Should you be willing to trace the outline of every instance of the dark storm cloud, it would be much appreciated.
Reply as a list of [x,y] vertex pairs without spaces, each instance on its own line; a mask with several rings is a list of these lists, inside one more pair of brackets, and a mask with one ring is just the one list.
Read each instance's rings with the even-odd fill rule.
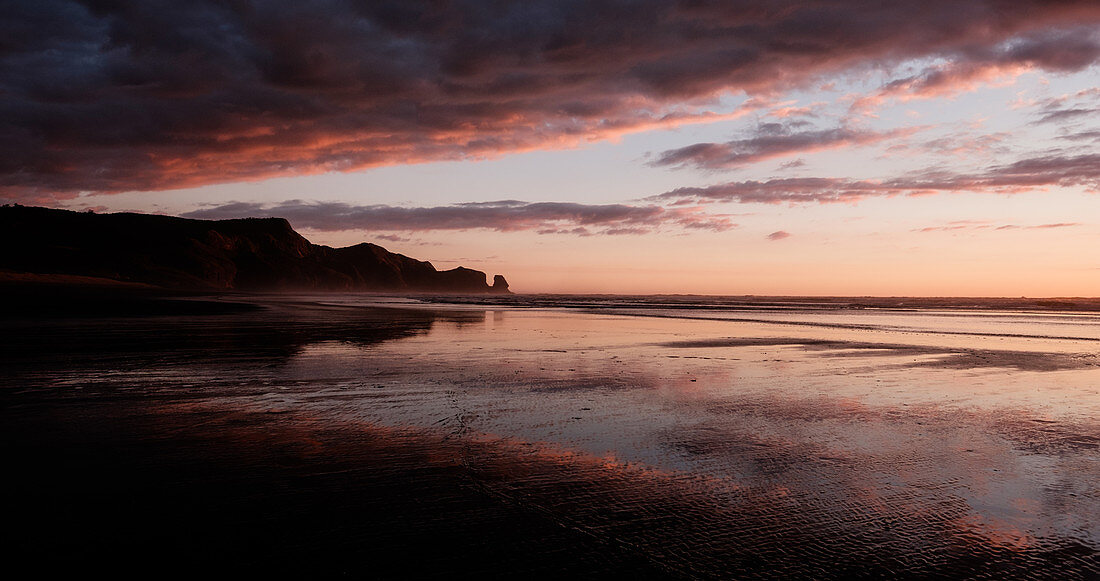
[[1090,191],[1100,192],[1100,155],[1065,156],[1053,154],[1023,160],[971,174],[929,170],[890,180],[855,180],[844,178],[782,178],[763,181],[738,181],[702,187],[683,187],[654,196],[649,199],[673,203],[726,202],[739,203],[820,203],[853,202],[866,198],[958,192],[1017,193],[1049,186],[1081,186]]
[[469,203],[432,207],[403,207],[384,205],[354,205],[336,202],[312,202],[290,200],[274,205],[266,205],[236,202],[186,213],[184,217],[207,219],[221,219],[257,216],[276,216],[286,218],[296,227],[325,231],[358,230],[383,231],[434,231],[484,229],[508,232],[519,231],[534,231],[540,234],[640,234],[652,232],[664,227],[725,231],[735,227],[728,216],[704,213],[698,208],[665,208],[653,205],[639,206],[620,204],[594,205],[564,202],[523,202],[511,200]]
[[858,0],[693,2],[548,0],[520,2],[421,0],[354,2],[349,0],[217,1],[13,0],[5,3],[0,26],[0,195],[9,199],[36,199],[93,191],[151,190],[435,160],[479,158],[536,148],[568,146],[644,128],[707,118],[706,101],[722,90],[769,96],[835,74],[887,68],[911,58],[938,58],[946,63],[890,90],[938,90],[973,78],[991,67],[1030,66],[1059,71],[1079,70],[1096,62],[1100,5],[1093,0],[870,2]]

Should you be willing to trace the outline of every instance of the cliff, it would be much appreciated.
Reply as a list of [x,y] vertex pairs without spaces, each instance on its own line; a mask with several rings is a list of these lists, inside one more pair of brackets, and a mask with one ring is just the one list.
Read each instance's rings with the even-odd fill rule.
[[508,292],[503,277],[497,275],[492,286],[486,284],[486,273],[461,267],[440,272],[430,263],[387,251],[384,247],[364,243],[342,249],[312,244],[293,229],[287,220],[279,218],[255,218],[211,221],[132,213],[98,214],[22,206],[0,206],[0,242],[5,250],[0,256],[0,269],[24,273],[91,277],[181,289],[374,291],[464,293]]

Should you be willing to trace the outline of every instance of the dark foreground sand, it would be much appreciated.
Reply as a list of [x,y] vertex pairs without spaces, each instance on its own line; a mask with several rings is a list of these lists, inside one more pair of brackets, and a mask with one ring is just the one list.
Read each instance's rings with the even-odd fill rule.
[[[126,317],[102,310],[90,316],[12,317],[3,323],[4,456],[8,461],[7,522],[14,561],[42,572],[152,577],[219,574],[377,578],[471,577],[808,578],[895,577],[1092,579],[1100,575],[1100,377],[1091,318],[966,320],[906,319],[863,328],[618,316],[539,310],[366,307],[344,297],[203,302]],[[961,326],[985,329],[975,337],[952,334]],[[948,334],[912,330],[947,326]],[[1009,325],[1018,333],[985,333]]]

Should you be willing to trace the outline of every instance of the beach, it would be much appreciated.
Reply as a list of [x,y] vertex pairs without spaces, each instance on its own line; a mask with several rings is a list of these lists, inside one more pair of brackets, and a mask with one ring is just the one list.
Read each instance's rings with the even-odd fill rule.
[[129,576],[213,571],[378,578],[472,577],[809,578],[1095,579],[1100,570],[1100,312],[1078,305],[891,303],[582,297],[468,299],[351,295],[196,295],[130,316],[116,310],[5,318],[2,386],[15,554],[44,572],[104,571]]

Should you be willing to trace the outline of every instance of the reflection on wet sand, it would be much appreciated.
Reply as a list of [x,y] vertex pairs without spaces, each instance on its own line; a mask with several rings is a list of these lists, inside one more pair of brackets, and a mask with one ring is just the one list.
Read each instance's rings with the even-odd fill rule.
[[[44,331],[24,327],[5,387],[18,403],[5,412],[5,424],[25,436],[10,445],[22,492],[40,511],[25,521],[27,553],[62,545],[99,564],[119,540],[155,556],[268,570],[423,575],[630,574],[643,577],[746,578],[952,577],[1093,578],[1100,573],[1100,374],[1095,355],[1073,340],[974,338],[964,346],[919,334],[676,318],[606,316],[563,311],[433,307],[431,311],[372,304],[278,300],[256,313],[185,319],[159,318],[95,325],[58,323]],[[129,532],[136,524],[162,533],[166,543]],[[129,509],[103,510],[103,500],[129,500]],[[91,535],[107,519],[109,535]]]
[[9,368],[49,369],[58,355],[93,360],[99,365],[112,358],[132,359],[136,362],[173,360],[180,362],[221,361],[234,358],[253,358],[277,362],[285,361],[308,346],[329,341],[364,346],[428,333],[434,324],[464,325],[481,324],[484,319],[482,312],[431,311],[374,307],[340,308],[314,302],[283,300],[266,304],[264,309],[228,315],[215,315],[43,320],[26,319],[4,322],[4,333],[0,345],[8,356],[5,362]]
[[1073,353],[1059,353],[997,349],[951,348],[922,345],[878,343],[844,340],[809,339],[770,337],[760,337],[746,338],[736,338],[681,341],[666,343],[662,346],[674,348],[710,348],[755,346],[759,347],[796,346],[809,350],[821,351],[829,357],[913,356],[913,360],[899,364],[908,367],[927,367],[969,369],[984,367],[1012,368],[1024,371],[1051,371],[1100,367],[1100,354],[1091,352]]

